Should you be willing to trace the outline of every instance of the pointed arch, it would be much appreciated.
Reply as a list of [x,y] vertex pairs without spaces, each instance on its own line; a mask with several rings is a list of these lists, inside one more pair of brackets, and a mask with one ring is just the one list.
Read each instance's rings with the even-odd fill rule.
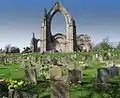
[[65,51],[67,52],[71,52],[76,51],[76,29],[75,22],[74,20],[68,12],[62,5],[60,2],[56,2],[49,12],[46,14],[45,15],[45,19],[42,25],[42,34],[40,34],[44,36],[40,39],[42,39],[41,47],[42,45],[42,51],[45,51],[51,49],[48,47],[51,47],[51,43],[52,44],[54,40],[52,39],[54,39],[52,34],[51,33],[51,25],[52,19],[57,12],[59,12],[65,17],[66,25],[66,40],[65,38],[66,46],[64,48],[68,47],[66,48],[70,49]]

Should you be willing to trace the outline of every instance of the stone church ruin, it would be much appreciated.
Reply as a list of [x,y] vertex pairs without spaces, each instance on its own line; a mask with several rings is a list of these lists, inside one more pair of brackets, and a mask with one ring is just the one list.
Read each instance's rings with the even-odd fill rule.
[[[87,35],[77,35],[76,32],[76,27],[75,20],[73,18],[63,6],[60,2],[56,2],[52,8],[51,8],[49,12],[47,12],[46,8],[44,11],[44,16],[42,20],[41,30],[40,35],[40,39],[36,39],[33,33],[33,37],[31,42],[31,46],[32,52],[36,52],[37,48],[37,44],[39,40],[40,42],[40,52],[42,53],[47,51],[51,51],[56,52],[54,51],[61,52],[66,52],[83,51],[90,51],[91,47],[91,40],[89,36]],[[59,33],[52,35],[51,28],[51,23],[52,19],[57,12],[60,12],[65,17],[66,25],[66,30],[65,34]]]

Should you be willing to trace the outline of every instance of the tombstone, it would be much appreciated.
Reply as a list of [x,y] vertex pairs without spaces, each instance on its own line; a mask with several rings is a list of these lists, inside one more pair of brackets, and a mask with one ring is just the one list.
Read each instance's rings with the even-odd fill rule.
[[32,67],[30,64],[28,68],[28,66],[24,64],[24,66],[20,67],[20,68],[24,70],[24,78],[26,81],[30,81],[36,83],[37,82],[37,78],[36,67]]
[[98,88],[102,90],[108,90],[110,86],[107,82],[108,82],[109,76],[109,70],[106,68],[99,68],[97,71],[97,86],[96,84],[97,88]]
[[119,76],[119,68],[114,65],[113,66],[109,68],[109,75],[112,77]]
[[82,67],[78,68],[74,68],[72,69],[68,68],[68,82],[71,83],[80,83],[78,82],[82,81]]
[[62,75],[62,71],[60,67],[53,67],[49,69],[51,79],[57,79],[55,78],[60,77],[61,79]]
[[95,55],[96,59],[98,59],[98,54]]
[[106,83],[108,81],[106,80],[109,76],[109,70],[106,68],[98,68],[97,71],[97,82],[100,83]]
[[15,90],[14,89],[10,89],[8,92],[8,98],[14,98]]
[[68,83],[63,80],[62,73],[62,69],[57,65],[57,61],[55,59],[53,62],[53,68],[52,66],[49,70],[51,81],[52,79],[51,86],[51,98],[69,98],[69,90]]
[[111,53],[109,51],[107,55],[109,60],[110,58],[111,60]]
[[93,55],[92,60],[95,60],[95,55]]
[[100,62],[101,61],[103,61],[103,58],[101,54],[99,57]]
[[24,74],[24,79],[27,81],[35,82],[36,84],[37,80],[37,76],[36,71],[35,69],[24,69],[25,75]]
[[57,80],[59,81],[52,81],[51,84],[51,98],[69,98],[69,94],[68,83],[67,83],[63,81]]

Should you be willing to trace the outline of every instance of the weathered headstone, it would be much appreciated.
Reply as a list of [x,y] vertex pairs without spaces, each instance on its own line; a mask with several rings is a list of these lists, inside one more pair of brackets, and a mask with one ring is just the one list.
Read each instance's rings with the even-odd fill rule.
[[95,57],[95,55],[93,55],[92,60],[93,60],[97,59]]
[[51,86],[51,98],[69,98],[69,94],[68,83],[67,83],[63,81],[57,80],[59,81],[52,81]]
[[63,78],[62,77],[62,71],[60,67],[56,66],[53,67],[49,69],[51,70],[49,70],[51,79]]
[[77,83],[81,81],[82,81],[82,68],[83,67],[79,68],[68,69],[68,79],[69,83]]
[[24,69],[25,74],[24,79],[27,81],[35,82],[36,83],[37,82],[37,78],[36,69],[28,69],[30,68],[26,69],[28,68]]
[[101,54],[99,57],[100,62],[101,61],[103,61],[103,56]]
[[8,98],[14,98],[15,90],[14,89],[10,89],[8,92]]
[[109,75],[112,77],[118,76],[119,74],[119,68],[114,65],[113,66],[109,68]]
[[97,88],[104,90],[108,89],[110,85],[107,83],[109,78],[109,70],[106,68],[99,68],[97,71]]
[[37,81],[37,74],[36,69],[37,67],[36,66],[32,66],[30,63],[30,65],[22,64],[22,66],[20,68],[24,70],[24,78],[26,81],[30,81],[36,83]]
[[95,56],[97,60],[99,55],[97,53]]
[[53,62],[53,66],[49,69],[50,77],[52,81],[51,84],[51,98],[69,98],[69,88],[68,90],[69,86],[68,88],[68,83],[63,80],[62,73],[62,69],[57,65],[57,61],[55,59]]
[[98,68],[97,73],[97,82],[100,83],[106,83],[107,82],[106,78],[107,80],[109,76],[109,70],[106,68]]

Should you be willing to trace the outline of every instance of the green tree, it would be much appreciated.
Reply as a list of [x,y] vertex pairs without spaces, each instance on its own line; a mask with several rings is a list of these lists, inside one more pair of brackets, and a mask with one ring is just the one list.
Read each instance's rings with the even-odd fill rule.
[[103,41],[99,44],[99,49],[102,50],[108,50],[112,48],[110,46],[107,42]]
[[20,53],[20,49],[16,47],[11,47],[10,49],[10,53]]

